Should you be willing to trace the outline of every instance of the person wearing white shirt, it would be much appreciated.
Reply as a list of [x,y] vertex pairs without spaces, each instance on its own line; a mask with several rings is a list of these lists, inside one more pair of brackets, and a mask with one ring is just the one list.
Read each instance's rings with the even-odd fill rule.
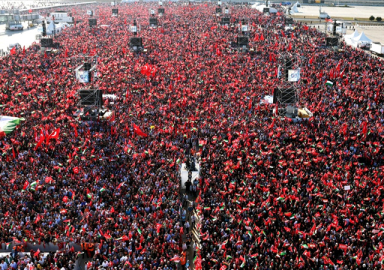
[[108,261],[104,261],[102,264],[102,265],[104,268],[108,267],[109,264]]
[[1,262],[1,269],[3,270],[7,270],[8,266],[8,265],[3,259]]

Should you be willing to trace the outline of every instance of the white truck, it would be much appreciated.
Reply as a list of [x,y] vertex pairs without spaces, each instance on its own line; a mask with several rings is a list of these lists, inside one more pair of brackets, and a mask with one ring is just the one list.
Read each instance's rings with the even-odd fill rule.
[[383,55],[384,53],[384,45],[379,42],[372,42],[371,47],[370,49],[372,53],[379,55]]
[[6,30],[10,30],[14,31],[19,30],[23,30],[23,26],[20,22],[14,21],[12,22],[7,22],[6,25]]

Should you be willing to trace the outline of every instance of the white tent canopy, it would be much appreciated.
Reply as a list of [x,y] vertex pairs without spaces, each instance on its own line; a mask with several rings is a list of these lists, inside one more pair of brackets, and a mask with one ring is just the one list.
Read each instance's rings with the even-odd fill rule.
[[47,32],[49,33],[53,33],[55,29],[55,25],[53,21],[53,19],[48,26],[47,28]]
[[355,42],[360,43],[370,43],[373,41],[367,37],[366,36],[363,31],[360,35],[354,38],[352,38]]
[[349,45],[355,47],[359,47],[360,45],[364,45],[372,43],[372,42],[363,32],[360,34],[356,31],[351,35],[349,35],[345,36],[345,42]]
[[291,12],[293,11],[294,13],[298,13],[299,12],[298,7],[296,2],[292,7]]
[[350,39],[358,37],[360,34],[356,29],[352,34],[348,35],[345,35],[346,40],[347,38]]

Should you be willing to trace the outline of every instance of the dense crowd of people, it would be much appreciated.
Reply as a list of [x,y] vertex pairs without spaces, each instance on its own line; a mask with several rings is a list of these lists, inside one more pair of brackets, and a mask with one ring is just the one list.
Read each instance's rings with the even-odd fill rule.
[[[157,3],[118,5],[119,16],[111,17],[111,6],[101,5],[74,8],[71,12],[78,22],[54,38],[61,48],[45,54],[35,45],[0,59],[0,114],[26,119],[11,133],[1,138],[0,175],[2,199],[0,203],[1,243],[23,246],[27,243],[57,243],[65,256],[53,255],[43,262],[45,269],[74,269],[74,263],[81,255],[91,258],[86,269],[178,269],[175,259],[183,253],[182,236],[185,230],[178,175],[179,165],[186,161],[186,144],[192,141],[200,146],[192,154],[200,160],[201,176],[197,190],[199,210],[201,214],[201,249],[198,254],[204,269],[381,269],[383,258],[383,146],[383,62],[359,50],[344,46],[339,52],[324,48],[325,34],[301,24],[294,24],[294,29],[286,30],[283,14],[264,15],[246,6],[230,6],[231,26],[223,28],[214,12],[216,6],[204,3],[193,5],[167,3],[158,28],[148,26],[149,9],[158,9]],[[309,120],[297,121],[273,116],[274,104],[261,104],[262,97],[271,94],[283,81],[276,76],[282,51],[301,55],[301,81],[297,84],[301,104],[314,114]],[[115,102],[105,101],[104,106],[115,112],[109,120],[83,121],[74,115],[79,108],[77,90],[88,87],[99,88],[106,94],[116,94]],[[74,71],[84,58],[97,61],[97,78],[90,86],[77,82]],[[230,46],[241,33],[235,19],[244,19],[249,26],[250,52],[236,50]],[[129,26],[136,18],[146,52],[132,52],[129,47]],[[16,255],[14,263],[36,269],[41,255],[34,250],[26,263]],[[86,12],[93,8],[99,26],[89,29]],[[12,267],[12,259],[8,259],[7,269],[23,269]],[[76,251],[69,244],[78,244],[82,251]]]

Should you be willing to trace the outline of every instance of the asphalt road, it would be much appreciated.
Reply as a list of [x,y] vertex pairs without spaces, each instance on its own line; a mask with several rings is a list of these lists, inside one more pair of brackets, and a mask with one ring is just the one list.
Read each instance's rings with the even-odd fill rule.
[[0,51],[3,50],[4,52],[8,51],[7,48],[10,44],[14,43],[18,43],[22,46],[21,47],[25,46],[26,48],[31,45],[35,40],[36,42],[36,35],[38,34],[37,27],[38,26],[32,27],[34,28],[27,29],[28,24],[25,22],[23,22],[24,30],[20,31],[10,31],[5,29],[5,23],[4,25],[0,25]]

